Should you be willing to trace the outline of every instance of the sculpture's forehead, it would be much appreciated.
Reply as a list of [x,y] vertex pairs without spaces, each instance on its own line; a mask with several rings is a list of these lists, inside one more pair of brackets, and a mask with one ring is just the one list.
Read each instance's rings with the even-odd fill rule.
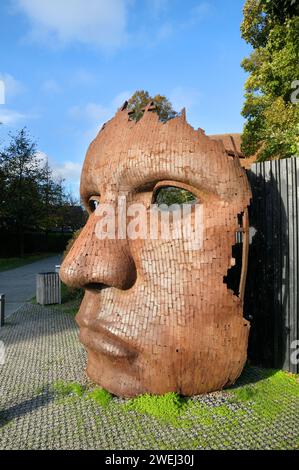
[[184,182],[214,193],[225,198],[240,195],[249,190],[247,180],[238,160],[228,156],[222,143],[212,140],[199,131],[195,131],[189,124],[179,118],[169,121],[165,124],[160,123],[155,113],[149,113],[137,123],[128,120],[127,113],[121,112],[104,127],[89,147],[84,164],[81,180],[81,192],[83,197],[93,194],[101,193],[107,185],[126,190],[164,179]]

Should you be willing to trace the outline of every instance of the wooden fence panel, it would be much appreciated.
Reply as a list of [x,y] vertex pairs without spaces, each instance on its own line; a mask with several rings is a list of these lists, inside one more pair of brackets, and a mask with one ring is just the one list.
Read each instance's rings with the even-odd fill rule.
[[269,161],[254,164],[247,172],[252,189],[253,197],[250,209],[250,223],[251,231],[248,270],[247,283],[245,295],[245,316],[250,319],[252,326],[249,348],[249,356],[254,362],[265,366],[283,368],[295,373],[299,373],[299,367],[296,360],[296,353],[292,355],[298,347],[295,342],[299,340],[298,322],[299,312],[299,250],[298,246],[299,228],[299,157],[293,157],[286,159]]

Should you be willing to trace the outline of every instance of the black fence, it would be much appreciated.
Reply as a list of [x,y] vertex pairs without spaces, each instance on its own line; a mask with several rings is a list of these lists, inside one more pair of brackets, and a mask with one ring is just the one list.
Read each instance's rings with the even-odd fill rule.
[[299,355],[299,298],[299,252],[298,248],[299,222],[299,157],[293,157],[287,159],[270,161],[254,164],[247,172],[252,189],[253,198],[250,210],[250,244],[247,281],[245,296],[245,316],[251,320],[251,331],[249,347],[249,357],[254,363],[269,367],[282,368],[294,373],[299,373],[298,359]]

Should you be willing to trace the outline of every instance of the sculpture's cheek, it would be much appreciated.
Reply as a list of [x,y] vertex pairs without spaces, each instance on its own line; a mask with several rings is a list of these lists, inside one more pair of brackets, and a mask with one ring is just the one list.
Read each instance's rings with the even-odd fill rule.
[[[180,342],[174,341],[148,345],[144,344],[144,347],[136,358],[116,358],[98,353],[93,350],[88,350],[88,366],[87,371],[90,378],[111,392],[126,396],[133,396],[137,394],[149,392],[161,394],[171,391],[176,391],[185,395],[191,395],[197,393],[204,393],[220,389],[234,382],[242,371],[246,358],[249,326],[240,318],[238,322],[234,321],[220,325],[216,329],[203,327],[201,332],[195,331],[188,339],[182,335]],[[229,334],[226,330],[232,330]]]

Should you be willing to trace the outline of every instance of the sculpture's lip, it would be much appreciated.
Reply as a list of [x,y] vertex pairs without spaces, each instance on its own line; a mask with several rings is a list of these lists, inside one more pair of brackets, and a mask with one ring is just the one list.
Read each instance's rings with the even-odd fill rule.
[[98,353],[113,357],[124,358],[128,358],[132,359],[137,356],[137,351],[126,343],[125,343],[123,339],[115,334],[113,334],[108,330],[99,326],[98,325],[96,329],[85,326],[80,328],[80,339],[85,346],[89,348]]

